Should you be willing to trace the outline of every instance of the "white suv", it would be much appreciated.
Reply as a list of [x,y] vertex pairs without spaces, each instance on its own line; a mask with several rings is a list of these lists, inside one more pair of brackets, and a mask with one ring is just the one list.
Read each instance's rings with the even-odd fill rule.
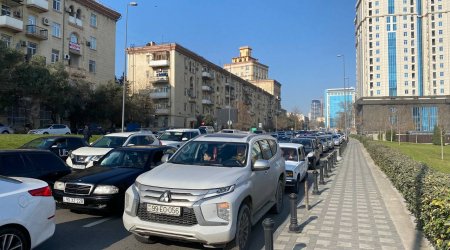
[[70,153],[68,158],[66,159],[66,163],[71,167],[77,169],[83,169],[88,168],[93,166],[94,161],[97,161],[111,150],[118,147],[125,146],[148,145],[161,145],[160,141],[150,132],[124,132],[120,133],[113,133],[105,135],[96,141],[92,143],[89,147],[82,147],[75,150]]
[[36,129],[31,130],[27,133],[30,134],[71,134],[70,128],[66,125],[62,124],[52,124]]
[[163,145],[175,147],[179,147],[185,143],[187,141],[201,134],[200,130],[198,129],[171,129],[164,131],[159,137],[159,139]]
[[[139,176],[136,181],[126,192],[123,219],[124,225],[127,230],[133,233],[138,241],[146,243],[152,242],[151,236],[158,236],[202,243],[207,246],[220,247],[224,246],[236,249],[246,249],[250,244],[249,239],[251,228],[267,212],[271,209],[277,213],[282,212],[285,181],[285,163],[279,146],[274,138],[266,135],[246,134],[206,134],[193,139],[185,144],[166,162],[150,171]],[[168,159],[167,154],[162,159]]]

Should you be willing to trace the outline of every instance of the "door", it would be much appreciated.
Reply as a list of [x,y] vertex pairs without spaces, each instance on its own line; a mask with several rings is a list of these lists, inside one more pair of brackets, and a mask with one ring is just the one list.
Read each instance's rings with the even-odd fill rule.
[[[262,171],[252,171],[251,177],[252,187],[252,191],[253,199],[255,207],[255,212],[262,208],[269,199],[269,195],[271,192],[267,189],[270,182],[269,170]],[[264,159],[261,148],[258,142],[254,142],[251,147],[251,161],[252,167],[256,160]]]
[[36,34],[36,18],[37,20],[36,16],[30,15],[28,16],[28,20],[27,33],[32,34]]

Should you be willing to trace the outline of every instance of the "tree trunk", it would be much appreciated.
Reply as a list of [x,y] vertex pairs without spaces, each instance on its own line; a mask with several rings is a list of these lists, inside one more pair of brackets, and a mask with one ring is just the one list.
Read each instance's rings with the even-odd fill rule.
[[440,132],[441,148],[441,160],[444,160],[444,143],[443,136],[444,138],[443,130],[441,127]]

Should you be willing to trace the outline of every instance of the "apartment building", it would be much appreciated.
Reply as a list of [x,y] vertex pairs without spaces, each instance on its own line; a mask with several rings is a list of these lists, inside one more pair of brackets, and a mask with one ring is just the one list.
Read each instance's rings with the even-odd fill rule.
[[322,117],[323,115],[322,110],[322,104],[321,100],[312,100],[311,103],[311,114],[310,116],[312,121],[316,121],[316,119]]
[[6,43],[8,47],[22,51],[28,59],[35,55],[45,56],[47,63],[64,62],[71,78],[80,78],[93,83],[105,83],[115,78],[115,54],[116,22],[122,15],[94,0],[0,0],[1,7],[0,24],[0,39]]
[[[351,87],[349,88],[343,88],[327,89],[325,90],[323,110],[325,126],[328,129],[339,129],[343,130],[346,124],[349,129],[354,128],[353,105],[355,101],[355,88]],[[347,118],[347,123],[345,123],[345,118]]]
[[218,128],[226,127],[230,119],[232,123],[232,127],[246,130],[252,127],[257,127],[261,124],[263,128],[270,128],[274,127],[272,119],[279,107],[275,96],[239,77],[212,63],[206,59],[176,43],[158,44],[151,42],[144,46],[127,48],[128,58],[128,79],[131,85],[130,89],[135,93],[139,92],[148,93],[154,104],[155,110],[155,117],[153,126],[158,128],[175,127],[194,127],[199,116],[205,117],[210,115],[215,121]]
[[[390,100],[398,100],[398,105],[404,102],[405,98],[415,97],[417,102],[409,101],[410,109],[416,108],[420,111],[425,104],[418,100],[429,97],[449,97],[450,90],[450,2],[445,0],[358,0],[356,4],[355,32],[356,38],[357,76],[357,98],[361,99],[358,103],[361,118],[367,99],[372,106],[375,99],[379,100],[379,104],[384,106],[387,112],[395,104]],[[408,119],[412,122],[425,119],[426,112],[415,113],[417,117],[412,116],[413,112],[408,112],[412,114]],[[431,109],[438,109],[442,102],[436,102],[434,105],[432,101],[426,104]],[[428,128],[434,126],[420,126],[416,123],[415,128]],[[435,117],[431,124],[436,124],[438,117]],[[366,120],[366,124],[372,123]]]
[[269,67],[259,62],[260,61],[252,56],[252,48],[248,46],[244,46],[239,48],[240,55],[238,57],[232,58],[232,64],[225,64],[224,68],[230,72],[255,85],[263,89],[269,93],[275,96],[278,101],[281,101],[281,84],[277,81],[269,78]]

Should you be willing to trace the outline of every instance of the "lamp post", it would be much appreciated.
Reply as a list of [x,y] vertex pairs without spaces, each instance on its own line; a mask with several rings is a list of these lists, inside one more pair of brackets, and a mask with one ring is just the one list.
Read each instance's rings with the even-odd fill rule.
[[345,62],[345,55],[341,54],[337,55],[337,57],[342,57],[343,68],[343,72],[344,90],[344,132],[346,140],[347,140],[348,135],[347,134],[347,103],[346,86],[346,79]]
[[127,77],[127,50],[126,52],[127,46],[127,39],[128,19],[128,7],[131,6],[136,6],[138,5],[137,2],[129,2],[127,5],[126,9],[125,22],[126,20],[125,33],[125,38],[124,53],[125,57],[124,64],[124,75],[123,80],[122,103],[122,112],[121,127],[121,131],[124,132],[124,128],[125,108],[126,91]]

